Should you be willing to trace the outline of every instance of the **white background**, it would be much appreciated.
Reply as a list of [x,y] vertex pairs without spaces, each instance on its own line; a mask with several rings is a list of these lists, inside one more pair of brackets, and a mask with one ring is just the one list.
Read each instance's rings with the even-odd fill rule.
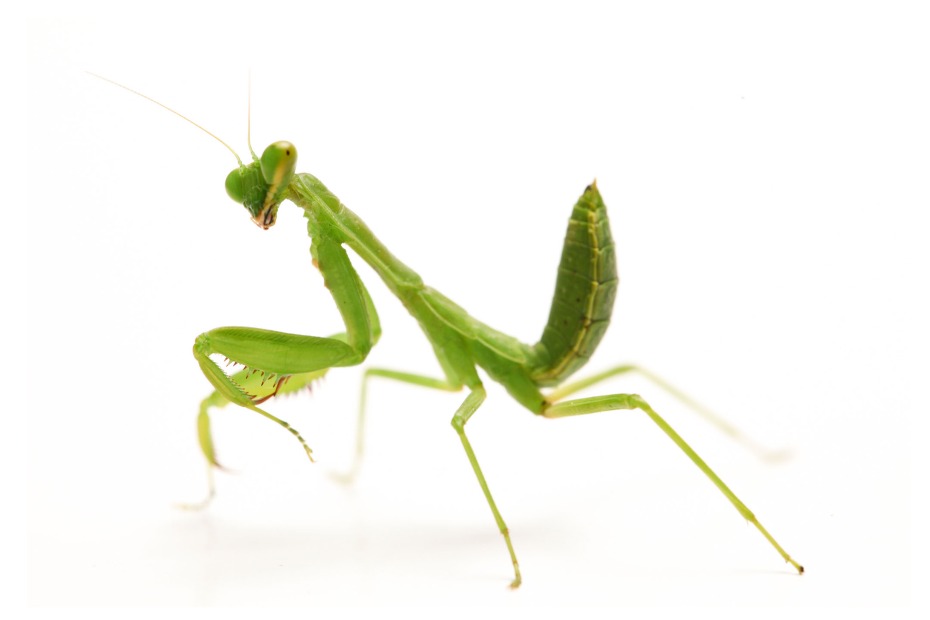
[[[8,223],[28,217],[28,251],[9,268],[28,272],[28,346],[28,461],[20,464],[28,489],[28,591],[31,605],[325,605],[786,607],[792,615],[826,606],[906,606],[923,602],[916,546],[926,542],[925,459],[927,350],[928,52],[925,24],[908,4],[782,3],[751,11],[739,3],[544,4],[476,3],[441,9],[430,3],[343,4],[337,9],[305,1],[293,6],[224,4],[223,16],[186,6],[44,15],[28,21],[28,145],[13,145],[27,174],[27,205],[6,205]],[[576,196],[595,176],[610,210],[622,281],[613,326],[586,372],[633,360],[660,372],[771,448],[792,450],[790,460],[763,463],[653,387],[628,377],[598,389],[641,393],[690,441],[809,572],[800,579],[656,428],[637,412],[555,421],[536,420],[496,387],[467,428],[522,560],[525,584],[511,593],[507,553],[449,421],[462,396],[373,382],[364,469],[351,489],[329,481],[351,458],[360,368],[335,370],[312,396],[267,404],[306,436],[319,460],[311,466],[289,434],[249,411],[224,409],[213,415],[219,456],[237,474],[218,476],[218,498],[207,512],[178,511],[173,504],[202,497],[206,481],[193,430],[198,401],[210,390],[189,351],[198,332],[237,323],[324,336],[340,329],[338,315],[310,261],[303,216],[286,203],[273,230],[261,232],[221,187],[235,159],[213,139],[149,102],[87,75],[85,69],[105,75],[162,101],[220,135],[246,157],[247,75],[252,74],[252,135],[257,151],[278,138],[296,143],[300,170],[315,173],[427,282],[497,328],[533,343],[545,323],[566,221]],[[437,375],[437,365],[416,326],[368,268],[359,266],[380,310],[385,334],[367,364]]]

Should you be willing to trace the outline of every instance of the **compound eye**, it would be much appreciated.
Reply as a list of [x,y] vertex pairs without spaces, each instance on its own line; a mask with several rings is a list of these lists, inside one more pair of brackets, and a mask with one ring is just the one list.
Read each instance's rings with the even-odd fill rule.
[[230,172],[225,181],[225,186],[227,193],[232,200],[239,204],[243,204],[245,197],[245,191],[243,184],[242,176],[239,167]]
[[278,141],[266,148],[261,157],[261,164],[262,174],[266,183],[273,188],[278,188],[287,185],[296,168],[297,151],[293,144],[286,141]]

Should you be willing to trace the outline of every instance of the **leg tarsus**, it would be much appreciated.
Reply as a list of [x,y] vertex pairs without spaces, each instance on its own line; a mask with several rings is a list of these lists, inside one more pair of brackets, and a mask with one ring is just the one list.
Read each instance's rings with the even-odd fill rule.
[[514,549],[509,534],[509,528],[505,527],[501,532],[504,537],[512,560],[515,576],[509,585],[510,589],[518,589],[522,583],[522,577],[517,559],[516,558]]
[[208,464],[207,467],[208,489],[208,493],[206,497],[198,502],[187,502],[175,504],[177,507],[184,510],[197,511],[206,509],[212,502],[216,494],[215,489],[214,470],[214,466]]

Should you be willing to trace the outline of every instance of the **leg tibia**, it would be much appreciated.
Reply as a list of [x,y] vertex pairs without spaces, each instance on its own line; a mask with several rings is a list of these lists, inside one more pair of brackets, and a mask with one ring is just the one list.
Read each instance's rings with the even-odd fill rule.
[[[241,390],[252,397],[253,404],[260,404],[271,397],[296,393],[300,390],[311,387],[313,382],[323,377],[328,369],[281,377],[267,381],[264,374],[254,370],[243,369],[228,377]],[[197,422],[199,444],[206,460],[213,467],[223,468],[217,459],[213,441],[209,414],[210,410],[224,407],[231,402],[218,391],[214,391],[201,402]]]
[[[208,356],[212,353],[221,351],[210,350],[206,345],[207,341],[202,334],[196,341],[192,351],[205,375],[220,395],[230,402],[252,410],[262,415],[283,427],[298,439],[308,456],[312,462],[312,451],[299,432],[284,421],[263,410],[257,406],[255,396],[247,393],[234,379],[247,371],[241,371],[232,377],[226,375],[220,367]],[[209,432],[209,423],[204,410],[198,421],[198,428],[201,447],[207,459],[215,461],[215,456]],[[280,387],[284,377],[279,376],[276,388]]]

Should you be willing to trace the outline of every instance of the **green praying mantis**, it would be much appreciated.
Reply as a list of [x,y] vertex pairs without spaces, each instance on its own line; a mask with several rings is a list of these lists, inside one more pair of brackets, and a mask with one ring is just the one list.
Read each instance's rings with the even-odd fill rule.
[[[471,317],[462,307],[424,283],[418,274],[394,256],[355,213],[349,210],[320,180],[310,174],[296,172],[297,150],[291,142],[279,141],[266,148],[259,159],[249,145],[253,161],[245,165],[231,147],[198,124],[149,97],[114,81],[92,74],[166,108],[215,138],[235,155],[240,165],[226,176],[227,195],[245,207],[253,223],[265,231],[274,225],[280,204],[288,200],[303,210],[310,239],[310,254],[343,320],[345,331],[324,338],[249,327],[218,327],[196,337],[192,353],[215,391],[201,403],[197,424],[199,443],[211,473],[209,500],[214,494],[212,470],[220,467],[212,439],[209,410],[231,403],[256,412],[291,432],[312,462],[310,447],[296,429],[259,406],[269,399],[305,388],[334,368],[360,365],[382,335],[378,315],[368,290],[350,261],[347,247],[372,268],[420,326],[443,372],[440,378],[373,367],[365,371],[362,382],[356,460],[349,478],[358,470],[368,381],[375,377],[451,392],[468,392],[450,419],[507,547],[514,574],[512,589],[522,584],[520,568],[508,528],[498,508],[466,432],[466,425],[487,397],[479,371],[505,388],[514,400],[535,415],[555,419],[618,410],[638,410],[648,416],[711,481],[745,519],[753,524],[784,560],[802,574],[804,570],[767,531],[747,507],[693,449],[640,395],[613,394],[568,400],[568,396],[623,373],[640,373],[737,437],[737,432],[654,374],[634,365],[618,366],[582,381],[564,383],[592,357],[610,322],[618,284],[615,255],[605,204],[595,182],[587,186],[573,207],[562,252],[550,315],[539,342],[528,345]],[[220,356],[243,368],[229,374],[210,356]]]

